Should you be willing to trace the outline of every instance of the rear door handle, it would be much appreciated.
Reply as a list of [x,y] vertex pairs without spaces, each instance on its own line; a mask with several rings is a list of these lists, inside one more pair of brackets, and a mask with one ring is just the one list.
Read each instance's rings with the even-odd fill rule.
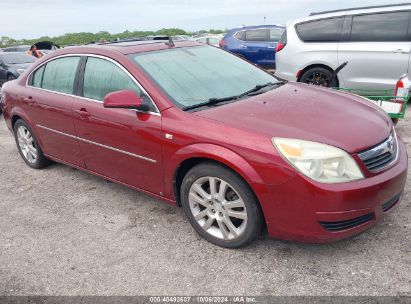
[[25,98],[24,97],[24,101],[28,104],[29,104],[29,105],[34,103],[35,101],[32,96],[30,96]]
[[75,114],[76,113],[81,117],[79,118],[86,119],[92,115],[84,108],[79,109],[81,110],[75,110]]

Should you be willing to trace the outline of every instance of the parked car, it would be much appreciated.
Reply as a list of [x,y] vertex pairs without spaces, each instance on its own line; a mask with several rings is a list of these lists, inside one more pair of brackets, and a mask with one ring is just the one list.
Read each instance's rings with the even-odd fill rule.
[[260,26],[250,26],[239,28],[235,28],[229,31],[220,42],[219,44],[221,48],[251,62],[266,68],[275,68],[275,52],[277,44],[284,31],[284,27],[279,25],[264,25]]
[[35,60],[35,58],[31,56],[24,53],[2,52],[0,55],[0,87],[6,82],[18,78]]
[[[325,86],[336,86],[354,89],[392,89],[400,75],[408,73],[410,65],[411,38],[409,29],[411,5],[385,5],[317,13],[313,13],[308,17],[288,23],[286,31],[277,47],[277,66],[276,75],[283,79],[308,83]],[[349,63],[333,80],[332,76],[335,69],[344,62]]]
[[402,197],[407,175],[407,155],[405,145],[397,135],[391,121],[382,109],[358,96],[303,84],[282,82],[269,73],[221,49],[190,41],[170,43],[162,41],[132,42],[68,48],[57,51],[39,60],[17,80],[4,84],[1,104],[7,126],[14,134],[19,152],[27,165],[34,169],[44,168],[51,159],[151,194],[172,204],[182,205],[189,221],[198,233],[212,243],[226,247],[244,246],[257,238],[265,226],[270,237],[307,242],[325,242],[346,238],[369,228],[397,206]]
[[22,45],[18,46],[14,46],[8,47],[4,49],[3,48],[3,52],[28,52],[30,50],[30,46],[28,45]]
[[218,35],[210,35],[206,36],[198,37],[194,39],[195,41],[211,45],[218,47],[220,42],[223,37],[224,36]]
[[163,35],[155,35],[153,36],[147,36],[146,38],[149,40],[169,40],[170,38],[170,36],[173,41],[181,41],[188,40],[192,40],[192,38],[190,36],[186,35],[177,35],[173,36]]

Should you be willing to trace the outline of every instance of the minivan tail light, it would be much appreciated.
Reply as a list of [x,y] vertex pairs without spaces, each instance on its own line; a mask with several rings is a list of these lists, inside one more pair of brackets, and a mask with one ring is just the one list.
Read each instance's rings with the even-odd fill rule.
[[286,44],[279,42],[276,47],[276,52],[280,52],[286,45]]
[[404,84],[402,80],[403,79],[399,79],[396,83],[394,90],[394,96],[398,96],[401,95],[401,97],[404,93]]
[[224,39],[223,39],[219,41],[219,47],[222,48],[226,46],[226,43]]

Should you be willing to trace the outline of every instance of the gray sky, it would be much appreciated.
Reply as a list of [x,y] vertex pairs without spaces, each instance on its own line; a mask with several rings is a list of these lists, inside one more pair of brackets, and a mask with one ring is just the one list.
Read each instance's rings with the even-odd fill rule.
[[210,28],[223,29],[246,25],[262,24],[265,15],[267,24],[285,24],[288,20],[308,15],[311,11],[317,11],[369,5],[397,3],[402,1],[378,0],[363,0],[359,1],[349,0],[222,0],[100,0],[0,0],[1,23],[0,30],[0,36],[7,36],[19,39],[24,38],[36,38],[42,36],[55,36],[70,32],[90,32],[107,31],[113,33],[122,32],[126,30],[156,30],[168,27],[176,27],[191,31]]

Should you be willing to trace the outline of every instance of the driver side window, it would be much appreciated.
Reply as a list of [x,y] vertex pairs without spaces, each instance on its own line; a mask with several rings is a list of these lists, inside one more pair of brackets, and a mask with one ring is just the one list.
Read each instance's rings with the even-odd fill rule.
[[107,60],[93,57],[88,57],[85,69],[84,76],[83,96],[94,100],[103,101],[105,96],[109,93],[122,90],[129,89],[136,92],[137,96],[141,96],[141,91],[137,84],[120,68],[118,66]]

